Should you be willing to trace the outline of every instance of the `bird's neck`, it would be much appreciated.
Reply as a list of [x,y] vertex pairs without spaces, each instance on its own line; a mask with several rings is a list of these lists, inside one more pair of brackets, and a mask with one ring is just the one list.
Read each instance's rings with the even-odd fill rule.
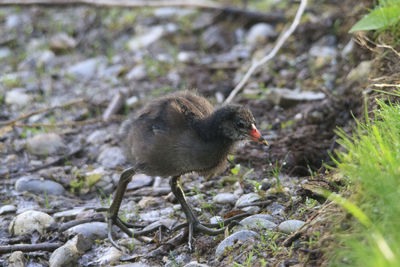
[[216,141],[225,143],[226,142],[233,142],[225,136],[222,130],[222,123],[228,115],[226,111],[226,107],[222,107],[217,109],[210,115],[196,122],[195,126],[197,131],[199,135],[203,140],[210,141]]

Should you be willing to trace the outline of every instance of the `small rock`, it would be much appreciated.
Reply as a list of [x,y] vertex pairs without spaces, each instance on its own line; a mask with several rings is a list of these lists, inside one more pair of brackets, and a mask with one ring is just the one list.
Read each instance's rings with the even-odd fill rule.
[[178,53],[177,57],[178,61],[182,62],[183,63],[194,63],[197,57],[197,54],[195,52],[187,51],[182,51]]
[[218,224],[223,223],[224,220],[223,219],[221,216],[214,216],[210,218],[210,223],[213,224]]
[[186,267],[209,267],[209,266],[205,264],[201,264],[196,261],[191,261],[193,262],[190,262],[183,266]]
[[153,183],[154,179],[153,177],[143,174],[138,174],[134,175],[131,182],[130,181],[127,187],[127,190],[133,190],[147,186],[149,186]]
[[61,154],[66,152],[67,148],[63,142],[62,138],[57,134],[55,133],[40,133],[31,138],[28,139],[26,143],[26,147],[29,153],[36,155],[46,156],[54,154]]
[[8,267],[24,267],[25,265],[25,260],[24,255],[22,251],[16,251],[12,253],[8,259]]
[[127,80],[132,81],[140,81],[146,79],[148,75],[147,71],[146,66],[142,65],[137,65],[127,73],[126,78]]
[[142,208],[154,206],[158,203],[159,199],[160,198],[157,198],[149,196],[150,197],[144,196],[138,203],[138,207],[144,209]]
[[125,105],[128,107],[134,107],[135,105],[139,100],[140,99],[136,96],[132,96],[127,99],[126,100]]
[[51,37],[49,42],[50,44],[50,49],[57,53],[58,52],[62,52],[75,48],[77,44],[77,42],[74,38],[70,36],[66,33],[65,32],[61,32]]
[[225,253],[225,249],[234,246],[234,245],[237,241],[241,241],[244,242],[252,239],[254,240],[258,236],[256,232],[247,230],[243,230],[238,232],[237,232],[224,239],[218,246],[215,253],[218,258],[223,257]]
[[79,208],[76,208],[69,210],[64,211],[55,213],[53,215],[54,218],[63,218],[72,219],[76,217],[79,214],[85,210],[85,208],[83,207]]
[[318,92],[309,92],[311,91],[304,92],[296,90],[292,90],[284,88],[273,88],[267,92],[266,97],[276,105],[281,105],[279,106],[287,107],[292,106],[301,102],[314,101],[322,100],[326,97],[324,93]]
[[29,104],[31,100],[31,96],[27,94],[24,92],[25,90],[21,88],[15,88],[12,90],[7,92],[5,96],[5,103],[9,105],[15,105],[21,107],[23,107]]
[[9,232],[14,235],[22,235],[31,231],[35,230],[41,234],[41,235],[45,233],[46,228],[47,228],[56,221],[49,215],[43,212],[32,210],[29,211],[26,211],[16,216],[11,222],[9,226]]
[[240,225],[251,230],[263,230],[267,229],[270,230],[274,229],[277,225],[269,220],[273,219],[273,217],[269,215],[263,214],[258,214],[247,217],[240,221]]
[[61,195],[65,193],[65,191],[64,187],[60,184],[56,182],[49,180],[40,179],[39,180],[37,176],[31,175],[33,176],[25,176],[18,179],[15,184],[15,189],[20,192],[28,191],[29,192],[36,194]]
[[358,66],[351,70],[349,74],[347,75],[347,79],[352,81],[365,80],[369,77],[373,64],[373,60],[369,61],[364,61],[360,63],[359,64]]
[[291,234],[299,230],[305,223],[304,221],[298,220],[288,220],[279,224],[278,229],[279,231],[287,234]]
[[144,263],[136,262],[134,263],[125,264],[114,266],[115,267],[150,267],[150,266]]
[[65,244],[54,251],[51,255],[49,261],[49,267],[67,267],[78,266],[77,261],[85,252],[91,248],[92,244],[91,240],[79,234]]
[[166,28],[162,25],[158,25],[147,29],[146,33],[144,33],[141,35],[135,36],[129,41],[127,45],[130,50],[133,51],[139,50],[139,49],[147,47],[161,38],[166,34]]
[[277,36],[277,34],[274,29],[274,27],[269,24],[265,23],[257,23],[251,27],[246,37],[246,41],[249,45],[254,46],[261,44],[263,44],[268,40]]
[[267,207],[267,210],[269,214],[274,215],[283,215],[285,208],[286,207],[278,203],[273,203]]
[[107,236],[108,232],[107,227],[107,223],[99,222],[89,222],[91,223],[86,223],[75,226],[67,230],[68,235],[80,234],[92,240],[101,239],[105,239]]
[[5,205],[1,207],[0,208],[0,215],[6,214],[13,213],[17,210],[15,206],[13,205]]
[[184,8],[170,7],[162,7],[154,10],[154,16],[163,19],[174,18],[178,17],[182,17],[190,15],[195,13],[196,11],[193,9]]
[[167,207],[167,208],[149,211],[148,212],[139,214],[140,219],[144,221],[145,222],[153,222],[161,220],[161,217],[168,218],[174,214],[174,209],[171,207]]
[[354,40],[352,38],[343,48],[341,52],[341,56],[345,58],[353,51],[355,44]]
[[103,150],[99,155],[97,161],[103,166],[107,168],[113,168],[117,166],[122,165],[126,160],[125,155],[121,148],[117,147],[113,146],[115,147],[109,147]]
[[206,49],[210,49],[213,48],[221,50],[225,49],[228,47],[229,37],[222,27],[218,26],[210,26],[202,33],[201,38],[203,44]]
[[114,247],[110,247],[104,254],[104,255],[100,257],[97,261],[97,263],[101,266],[108,266],[113,265],[118,262],[119,262],[119,260],[123,254],[120,250]]
[[310,50],[309,52],[311,56],[318,57],[328,58],[332,58],[336,57],[337,53],[337,51],[335,47],[329,46],[324,46],[314,45]]
[[0,47],[0,59],[3,59],[9,57],[11,54],[11,50],[7,47]]
[[248,193],[250,194],[245,194],[240,197],[236,202],[235,206],[238,207],[252,203],[258,201],[262,199],[261,196],[256,193]]
[[219,204],[234,204],[238,199],[239,198],[235,195],[231,193],[220,193],[215,196],[214,195],[213,201]]
[[165,267],[171,267],[182,266],[189,262],[191,258],[190,255],[182,253],[181,253],[177,255],[174,255],[173,259],[167,262],[164,266]]
[[97,130],[92,133],[87,137],[86,141],[91,144],[102,144],[111,139],[111,134],[106,131],[107,130],[101,129],[99,130]]
[[104,58],[100,57],[96,57],[98,58],[91,58],[75,64],[71,66],[66,70],[68,74],[76,76],[76,78],[84,78],[89,79],[94,75],[95,75],[101,64],[103,64],[106,62]]

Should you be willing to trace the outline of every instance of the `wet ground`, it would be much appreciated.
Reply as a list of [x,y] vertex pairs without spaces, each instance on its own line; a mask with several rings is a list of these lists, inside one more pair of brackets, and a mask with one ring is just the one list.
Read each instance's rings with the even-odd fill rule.
[[[209,222],[246,212],[254,214],[217,237],[197,236],[195,242],[196,252],[190,253],[181,232],[165,231],[184,221],[183,212],[169,192],[168,178],[137,176],[129,186],[121,210],[121,219],[143,225],[158,223],[164,226],[141,240],[133,239],[115,228],[116,239],[123,248],[122,253],[112,247],[106,236],[106,223],[99,208],[108,206],[122,170],[130,165],[123,153],[119,132],[121,122],[151,99],[179,90],[191,89],[206,97],[218,107],[249,68],[251,62],[267,54],[285,24],[295,13],[297,6],[292,3],[284,7],[274,7],[282,13],[264,24],[246,17],[202,10],[169,8],[137,9],[77,7],[59,8],[27,7],[4,7],[0,9],[0,86],[0,142],[1,163],[0,168],[0,245],[53,243],[67,244],[53,253],[42,249],[2,254],[0,261],[3,265],[21,261],[27,266],[41,266],[65,264],[92,266],[138,262],[138,266],[259,266],[273,265],[288,266],[299,264],[319,265],[321,255],[311,235],[299,240],[290,236],[319,211],[321,198],[303,185],[319,183],[331,189],[332,184],[321,176],[331,162],[331,155],[337,147],[335,130],[339,127],[349,132],[353,118],[362,112],[361,89],[372,67],[366,52],[358,47],[347,31],[357,19],[352,17],[364,7],[356,1],[325,1],[322,5],[310,4],[297,30],[274,59],[255,73],[244,89],[232,102],[247,105],[251,109],[264,136],[270,143],[269,148],[253,143],[241,143],[224,173],[214,177],[202,177],[196,174],[184,175],[182,184],[189,201],[202,221]],[[87,223],[71,228],[67,223],[74,220],[87,220]],[[263,12],[271,8],[250,2]],[[199,265],[186,265],[194,260]],[[37,223],[28,223],[30,217]]]

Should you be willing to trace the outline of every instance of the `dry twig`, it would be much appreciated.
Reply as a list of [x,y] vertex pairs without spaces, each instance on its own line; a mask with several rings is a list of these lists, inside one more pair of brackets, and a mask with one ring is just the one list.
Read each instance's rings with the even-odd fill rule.
[[24,244],[10,245],[0,246],[0,255],[3,254],[10,253],[14,251],[30,252],[35,251],[53,251],[63,245],[63,243],[59,242],[54,243],[44,242],[46,243],[30,244]]
[[305,9],[308,0],[301,0],[301,2],[294,19],[291,25],[288,30],[283,32],[278,39],[275,46],[268,55],[267,55],[259,61],[253,63],[245,75],[239,83],[233,90],[225,101],[224,104],[230,103],[237,93],[241,91],[255,70],[262,65],[263,65],[273,58],[288,38],[294,31],[299,23],[302,15]]

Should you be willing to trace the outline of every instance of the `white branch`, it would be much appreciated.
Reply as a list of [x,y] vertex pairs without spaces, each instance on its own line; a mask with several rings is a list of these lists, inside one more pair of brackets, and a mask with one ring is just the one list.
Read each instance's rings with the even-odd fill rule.
[[224,102],[224,104],[230,103],[237,93],[241,91],[255,70],[260,66],[264,64],[273,58],[277,53],[284,43],[288,38],[294,31],[298,25],[307,3],[307,0],[301,0],[301,2],[294,19],[290,27],[287,31],[282,32],[277,41],[275,46],[270,53],[263,58],[259,61],[253,63],[245,75],[237,85],[232,91],[228,97]]

